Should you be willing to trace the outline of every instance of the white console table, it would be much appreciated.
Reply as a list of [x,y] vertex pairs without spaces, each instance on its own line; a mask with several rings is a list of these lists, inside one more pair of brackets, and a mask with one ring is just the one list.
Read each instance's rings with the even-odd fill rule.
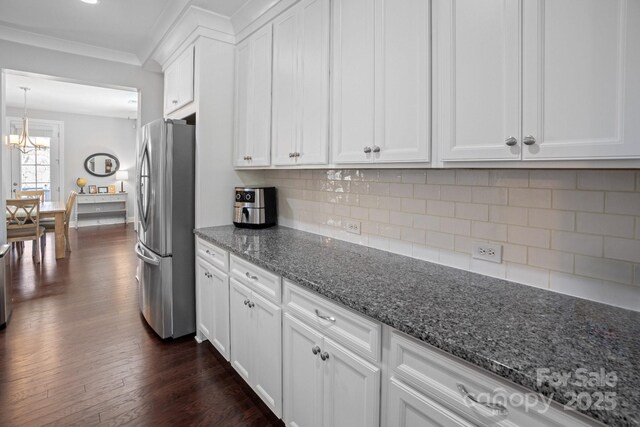
[[127,192],[123,193],[101,194],[78,194],[76,201],[75,218],[77,229],[79,225],[79,220],[86,219],[96,219],[122,217],[125,225],[127,222]]

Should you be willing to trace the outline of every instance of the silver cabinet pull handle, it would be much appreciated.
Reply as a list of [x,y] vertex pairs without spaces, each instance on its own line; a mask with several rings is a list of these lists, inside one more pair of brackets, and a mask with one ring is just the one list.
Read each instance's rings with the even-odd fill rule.
[[293,158],[294,157],[294,153],[289,153],[289,158]]
[[509,414],[507,408],[500,404],[494,403],[484,402],[480,402],[471,394],[467,391],[464,385],[457,383],[457,386],[464,399],[467,399],[474,403],[482,406],[492,411],[496,415],[500,415],[504,416]]
[[244,305],[249,305],[250,301],[249,299],[245,299],[244,301]]
[[332,322],[336,322],[336,320],[334,317],[330,316],[321,315],[318,309],[315,309],[315,312],[318,317],[324,320],[326,320]]
[[172,104],[177,104],[178,102],[178,100],[172,100]]
[[364,153],[368,154],[372,152],[372,151],[371,147],[367,146],[365,146],[364,149]]
[[315,346],[312,348],[312,352],[314,355],[318,355],[321,351],[320,347],[319,346]]
[[536,143],[536,139],[531,135],[528,135],[523,138],[523,143],[526,145],[532,145]]
[[379,146],[375,145],[373,147],[373,151],[374,153],[378,153],[382,150],[381,149]]
[[251,308],[255,307],[255,303],[251,302],[249,302],[248,305],[249,308]]
[[517,140],[515,137],[511,136],[505,140],[505,144],[508,146],[514,146],[517,144]]
[[248,272],[246,272],[246,277],[252,280],[258,280],[258,277],[254,275],[252,275]]
[[324,352],[320,354],[321,359],[324,361],[328,360],[329,358],[329,353],[325,352]]
[[207,250],[209,249],[205,250],[206,254],[213,256],[215,256],[215,253],[213,253],[209,250]]

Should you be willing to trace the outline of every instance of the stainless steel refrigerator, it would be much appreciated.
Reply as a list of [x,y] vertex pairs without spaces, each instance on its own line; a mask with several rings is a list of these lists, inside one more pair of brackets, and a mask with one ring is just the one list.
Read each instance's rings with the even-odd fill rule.
[[175,338],[195,332],[195,289],[194,266],[194,210],[195,127],[182,121],[157,120],[144,126],[137,162],[137,179],[138,239],[135,249],[139,262],[139,305],[144,318],[161,338]]

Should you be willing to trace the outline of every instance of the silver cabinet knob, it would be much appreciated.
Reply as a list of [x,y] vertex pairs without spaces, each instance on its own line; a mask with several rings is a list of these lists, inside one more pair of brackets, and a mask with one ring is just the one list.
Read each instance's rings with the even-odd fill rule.
[[374,144],[373,151],[375,153],[379,153],[381,150],[379,146],[375,145]]
[[515,137],[511,136],[507,138],[506,137],[505,144],[508,146],[514,146],[517,144],[517,140]]
[[174,105],[178,103],[178,100],[172,100],[172,104],[174,104]]
[[318,346],[316,346],[312,348],[312,352],[314,355],[318,355],[321,351],[320,347]]
[[255,307],[255,303],[251,302],[249,302],[248,305],[249,308],[251,308]]
[[215,253],[213,253],[209,250],[207,250],[209,249],[205,250],[205,253],[212,256],[215,256]]
[[372,152],[372,151],[371,147],[367,146],[365,146],[364,149],[364,153],[368,154]]
[[294,157],[294,153],[289,153],[289,158],[293,158]]
[[298,152],[294,152],[296,153],[293,153],[296,158],[300,157],[301,154]]
[[247,278],[251,279],[252,280],[258,280],[258,277],[254,275],[252,275],[248,272],[245,273],[245,274]]
[[249,305],[250,301],[249,299],[245,299],[244,301],[244,305]]
[[523,138],[523,143],[526,145],[532,145],[536,143],[536,139],[531,135],[528,135]]
[[320,354],[321,359],[324,361],[328,360],[329,358],[329,353],[325,352],[324,352]]

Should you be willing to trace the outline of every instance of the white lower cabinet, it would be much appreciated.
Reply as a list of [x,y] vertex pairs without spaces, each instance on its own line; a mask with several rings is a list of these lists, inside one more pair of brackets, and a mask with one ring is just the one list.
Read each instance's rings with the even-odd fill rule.
[[389,369],[386,403],[386,419],[389,426],[405,427],[448,426],[536,426],[571,427],[598,425],[595,421],[563,410],[554,405],[548,405],[550,398],[543,398],[532,391],[517,386],[432,347],[417,341],[389,328],[390,342],[389,358],[386,362]]
[[313,328],[287,313],[284,317],[283,325],[284,343],[284,420],[288,426],[305,427],[353,427],[378,426],[379,419],[380,369],[325,336]]
[[425,395],[417,391],[411,387],[393,378],[389,380],[388,403],[388,427],[420,427],[443,426],[462,426],[471,427],[475,424],[470,423]]
[[282,417],[282,367],[281,308],[239,282],[233,277],[230,282],[230,326],[231,348],[231,364],[244,380],[249,384],[265,403],[278,417]]
[[208,339],[225,359],[229,361],[229,276],[213,266],[210,262],[198,256],[196,260],[196,316],[197,332],[196,339],[200,342]]

